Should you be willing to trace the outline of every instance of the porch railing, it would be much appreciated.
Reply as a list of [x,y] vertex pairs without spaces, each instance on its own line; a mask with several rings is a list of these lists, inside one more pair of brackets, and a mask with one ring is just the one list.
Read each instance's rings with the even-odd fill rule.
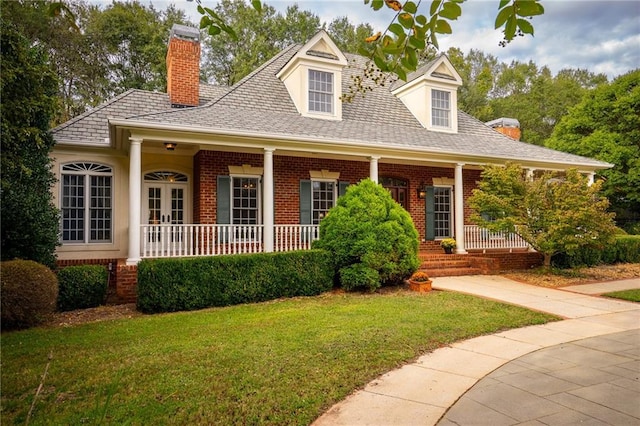
[[[263,252],[263,225],[231,225],[209,224],[185,224],[181,225],[141,225],[141,257],[146,258],[173,257],[206,256]],[[274,251],[286,251],[310,249],[312,241],[319,238],[319,225],[274,225]]]
[[505,250],[520,249],[526,249],[530,247],[520,236],[514,233],[498,232],[491,232],[485,228],[474,225],[464,225],[465,239],[465,248],[468,250],[480,249],[484,250],[491,249],[501,249]]
[[[141,258],[212,256],[228,254],[256,253],[264,251],[263,240],[264,225],[183,224],[185,225],[141,225]],[[529,248],[528,244],[516,234],[495,232],[473,225],[465,225],[465,249],[480,250],[501,249],[506,250]],[[319,225],[300,225],[274,225],[274,251],[279,252],[310,249],[312,241],[319,239]]]
[[312,241],[319,239],[319,225],[274,225],[274,251],[279,252],[283,251],[302,250],[310,249]]

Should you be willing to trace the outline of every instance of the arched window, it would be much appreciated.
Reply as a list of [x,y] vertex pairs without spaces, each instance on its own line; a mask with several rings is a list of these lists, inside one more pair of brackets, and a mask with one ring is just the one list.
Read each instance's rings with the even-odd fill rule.
[[110,166],[89,162],[76,162],[62,165],[61,174],[61,191],[62,239],[63,243],[107,243],[112,241],[113,219],[112,221],[113,172]]

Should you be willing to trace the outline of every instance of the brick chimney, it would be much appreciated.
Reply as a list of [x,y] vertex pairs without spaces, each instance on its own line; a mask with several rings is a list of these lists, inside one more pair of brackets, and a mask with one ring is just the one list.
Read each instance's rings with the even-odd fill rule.
[[167,92],[169,96],[172,107],[191,107],[199,105],[200,53],[200,32],[195,28],[177,24],[174,24],[171,30],[166,60],[167,70]]
[[515,140],[519,141],[521,137],[520,123],[517,119],[509,118],[501,118],[484,123],[488,126],[491,127],[495,130]]

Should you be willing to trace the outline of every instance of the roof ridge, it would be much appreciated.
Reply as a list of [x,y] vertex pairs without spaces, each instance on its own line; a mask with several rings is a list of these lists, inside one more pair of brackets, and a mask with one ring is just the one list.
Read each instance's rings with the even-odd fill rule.
[[114,97],[107,100],[95,107],[89,110],[62,123],[50,130],[52,134],[64,129],[76,123],[81,120],[102,110],[128,96],[135,92],[156,93],[159,92],[155,92],[136,88],[132,88]]
[[[200,106],[189,108],[187,109],[191,111],[208,108],[218,103],[242,86],[271,64],[293,48],[302,45],[292,44],[282,50],[253,71],[231,86],[221,86],[224,87],[229,87],[229,90],[221,96],[216,99],[213,99],[209,102]],[[162,114],[169,114],[177,112],[181,112],[185,110],[185,108],[181,108],[179,109],[172,109],[163,111],[159,111],[127,117],[128,118],[137,118],[153,116],[158,116]]]

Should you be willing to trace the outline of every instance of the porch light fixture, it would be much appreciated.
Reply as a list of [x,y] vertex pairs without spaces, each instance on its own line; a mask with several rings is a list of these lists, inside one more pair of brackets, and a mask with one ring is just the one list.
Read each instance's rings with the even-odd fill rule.
[[421,182],[420,186],[417,188],[418,198],[422,200],[423,199],[425,199],[426,195],[425,185],[424,182]]
[[174,151],[177,146],[177,143],[173,142],[165,142],[164,145],[165,149],[169,151]]

